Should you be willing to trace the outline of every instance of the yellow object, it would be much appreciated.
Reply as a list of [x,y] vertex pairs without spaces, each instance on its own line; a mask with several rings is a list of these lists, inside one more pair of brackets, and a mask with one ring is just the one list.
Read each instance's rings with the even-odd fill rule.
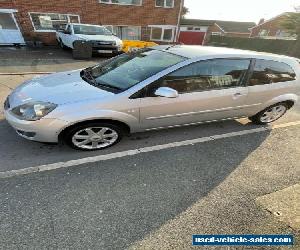
[[123,40],[123,49],[121,49],[125,52],[128,52],[132,50],[137,49],[148,47],[150,47],[158,45],[159,44],[157,44],[153,42],[148,42],[136,40]]

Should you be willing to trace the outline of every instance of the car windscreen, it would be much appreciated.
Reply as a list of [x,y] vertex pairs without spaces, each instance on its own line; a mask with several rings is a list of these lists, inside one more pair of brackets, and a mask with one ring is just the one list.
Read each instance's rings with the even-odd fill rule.
[[187,58],[180,56],[176,55],[163,51],[156,50],[152,49],[144,49],[139,51],[131,53],[123,54],[108,61],[100,65],[91,68],[91,73],[95,80],[96,84],[109,86],[120,89],[122,91],[123,91],[150,77],[165,69],[185,60]]
[[112,33],[107,29],[103,27],[97,26],[79,25],[75,25],[73,26],[74,32],[74,34],[92,35],[112,35]]

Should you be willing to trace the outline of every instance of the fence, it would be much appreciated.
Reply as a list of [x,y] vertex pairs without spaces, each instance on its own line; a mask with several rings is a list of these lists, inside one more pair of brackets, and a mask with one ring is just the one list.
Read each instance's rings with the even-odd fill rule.
[[210,40],[208,45],[214,46],[218,46],[234,48],[252,50],[256,51],[267,52],[298,57],[300,58],[300,41],[290,40],[278,40],[270,39],[248,38],[229,37],[221,36],[211,36]]

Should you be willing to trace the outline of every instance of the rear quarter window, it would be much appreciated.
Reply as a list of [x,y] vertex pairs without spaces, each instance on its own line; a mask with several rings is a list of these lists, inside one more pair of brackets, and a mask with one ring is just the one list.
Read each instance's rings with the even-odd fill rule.
[[264,60],[258,59],[260,60],[256,60],[255,65],[253,69],[253,73],[249,81],[249,86],[262,85],[275,83],[291,81],[296,80],[296,75],[292,67],[285,63],[274,61],[268,60]]

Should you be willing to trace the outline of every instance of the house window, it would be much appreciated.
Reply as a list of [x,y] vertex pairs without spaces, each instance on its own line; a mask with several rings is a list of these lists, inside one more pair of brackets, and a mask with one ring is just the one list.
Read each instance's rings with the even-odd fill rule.
[[173,29],[164,29],[163,38],[164,41],[171,41],[173,37]]
[[174,0],[155,0],[155,6],[158,7],[169,8],[173,8],[174,6]]
[[0,30],[3,29],[19,30],[18,29],[18,27],[17,27],[15,22],[13,18],[11,13],[0,13]]
[[276,34],[276,38],[296,38],[294,37],[289,33],[285,31],[281,30],[277,30]]
[[258,35],[259,37],[263,37],[268,36],[269,32],[268,30],[263,29],[261,30],[260,31]]
[[162,28],[154,27],[151,29],[151,40],[161,40],[162,36],[162,32],[163,32]]
[[29,13],[35,32],[36,31],[54,32],[56,30],[60,28],[65,28],[66,24],[69,23],[80,23],[80,20],[79,15],[66,14],[48,13]]
[[185,31],[200,32],[206,32],[208,28],[204,26],[189,26],[185,27],[180,27],[180,31]]
[[151,26],[151,40],[156,41],[160,41],[171,42],[174,40],[175,30],[176,27],[174,26]]
[[102,3],[111,4],[126,5],[136,5],[141,6],[142,4],[142,0],[99,0],[101,4]]
[[140,40],[141,38],[141,27],[137,26],[115,26],[109,25],[105,27],[108,29],[122,40]]

